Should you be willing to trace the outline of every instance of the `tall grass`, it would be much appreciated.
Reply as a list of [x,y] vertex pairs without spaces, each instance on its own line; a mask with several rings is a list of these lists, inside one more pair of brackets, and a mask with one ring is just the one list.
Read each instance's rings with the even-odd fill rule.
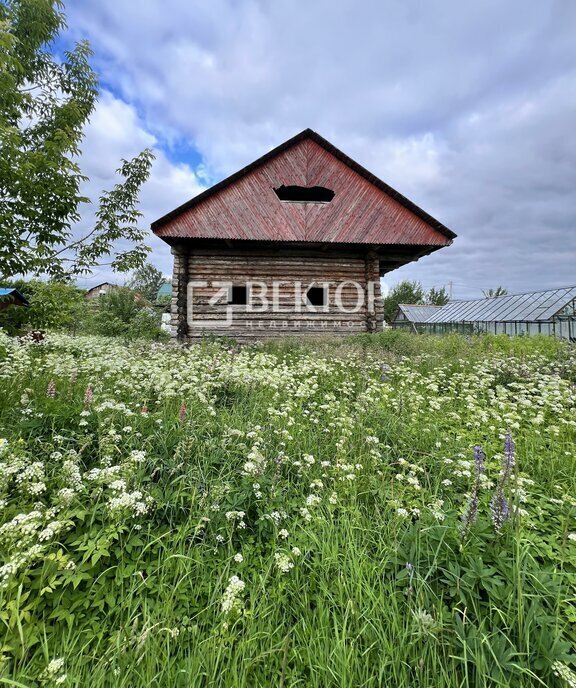
[[[31,543],[41,544],[42,552],[11,572],[0,592],[0,685],[140,686],[465,687],[568,685],[553,669],[570,670],[575,648],[576,493],[575,352],[554,340],[493,337],[416,337],[396,331],[374,336],[304,344],[288,341],[242,349],[216,343],[190,348],[53,336],[44,346],[0,341],[0,437],[7,438],[0,457],[0,552],[5,562],[14,562]],[[516,472],[506,489],[511,511],[501,534],[495,533],[489,507],[502,462],[502,440],[508,429],[516,441]],[[461,527],[474,479],[473,446],[480,443],[487,455],[477,520],[466,533]],[[246,583],[228,614],[221,604],[232,575]],[[13,517],[37,510],[41,515],[31,535],[21,536]],[[52,520],[63,524],[53,537],[40,537]],[[277,555],[293,566],[283,573]],[[93,391],[93,402],[85,402],[88,385]],[[52,381],[56,396],[46,396]]]

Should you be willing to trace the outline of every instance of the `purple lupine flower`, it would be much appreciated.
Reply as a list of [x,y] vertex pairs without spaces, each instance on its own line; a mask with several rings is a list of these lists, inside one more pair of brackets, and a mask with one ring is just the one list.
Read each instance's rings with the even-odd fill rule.
[[56,389],[55,384],[53,380],[50,380],[47,387],[46,392],[46,396],[52,398],[56,397]]
[[93,390],[91,384],[88,384],[85,391],[84,398],[84,407],[89,408],[92,403],[93,399]]
[[182,402],[180,407],[179,414],[179,419],[182,424],[186,421],[186,406],[184,402]]
[[475,474],[478,479],[480,474],[485,474],[485,468],[484,461],[486,457],[480,445],[476,445],[474,448],[474,456]]
[[388,379],[391,368],[390,366],[384,363],[380,365],[381,372],[380,379],[382,381],[386,381],[384,380]]
[[508,480],[512,473],[515,463],[515,444],[509,429],[505,434],[504,443],[504,449],[503,476],[503,480]]
[[490,505],[492,521],[497,534],[500,534],[504,523],[509,519],[510,515],[509,506],[504,491],[505,487],[510,480],[515,463],[515,445],[510,431],[508,430],[505,435],[504,444],[504,457],[499,481]]
[[468,501],[467,510],[462,514],[461,521],[462,519],[461,533],[462,537],[466,534],[468,530],[477,520],[479,503],[479,486],[478,482],[475,482]]
[[509,510],[508,503],[501,484],[499,484],[493,497],[490,506],[492,522],[494,526],[496,533],[500,534],[504,523],[509,519]]

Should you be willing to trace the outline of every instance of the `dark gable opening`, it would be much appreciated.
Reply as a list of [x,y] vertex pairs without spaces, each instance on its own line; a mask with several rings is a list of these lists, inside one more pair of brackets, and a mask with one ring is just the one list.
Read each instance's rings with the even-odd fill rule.
[[293,185],[287,186],[283,185],[273,190],[279,199],[284,202],[307,203],[329,203],[334,197],[336,193],[332,190],[321,186],[305,187]]

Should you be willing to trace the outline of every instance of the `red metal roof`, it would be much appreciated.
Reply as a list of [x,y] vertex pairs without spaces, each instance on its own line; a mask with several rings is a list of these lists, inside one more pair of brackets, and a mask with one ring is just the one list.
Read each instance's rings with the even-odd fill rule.
[[[158,236],[167,240],[178,238],[371,244],[376,245],[395,244],[429,246],[436,248],[449,245],[456,236],[452,231],[366,170],[312,130],[307,129],[234,174],[154,222],[151,227]],[[283,185],[320,186],[333,190],[336,194],[331,202],[322,204],[287,202],[280,201],[273,190]]]

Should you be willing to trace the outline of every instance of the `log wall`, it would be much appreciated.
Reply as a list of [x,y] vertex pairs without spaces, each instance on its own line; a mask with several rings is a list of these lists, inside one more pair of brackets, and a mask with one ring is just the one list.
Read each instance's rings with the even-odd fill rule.
[[[316,336],[324,334],[351,334],[382,329],[383,311],[381,298],[378,254],[369,251],[351,252],[340,249],[277,249],[197,248],[184,242],[173,248],[174,262],[172,314],[173,333],[180,338],[196,340],[209,335],[226,336],[242,341],[258,340],[288,336]],[[249,301],[247,305],[228,305],[228,289],[232,286],[248,285]],[[305,293],[310,286],[325,287],[328,298],[326,306],[311,306],[306,302]]]

